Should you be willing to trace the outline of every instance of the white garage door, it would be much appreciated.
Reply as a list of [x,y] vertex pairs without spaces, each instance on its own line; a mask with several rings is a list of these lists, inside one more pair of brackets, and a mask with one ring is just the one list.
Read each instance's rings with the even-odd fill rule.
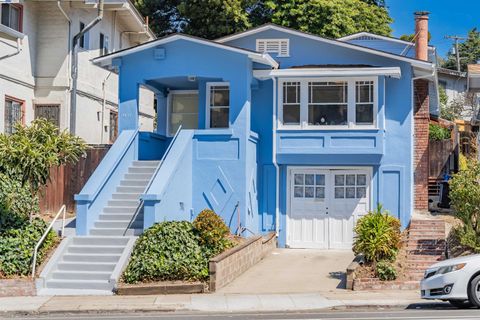
[[289,209],[287,217],[287,245],[292,248],[351,249],[353,240],[353,228],[358,218],[367,213],[370,208],[370,196],[371,174],[369,169],[331,169],[303,168],[289,170]]

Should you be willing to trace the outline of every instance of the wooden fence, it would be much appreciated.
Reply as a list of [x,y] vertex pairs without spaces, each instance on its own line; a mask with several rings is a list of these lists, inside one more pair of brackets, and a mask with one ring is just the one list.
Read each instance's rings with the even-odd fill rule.
[[77,164],[64,166],[56,168],[52,168],[51,173],[51,180],[40,194],[40,209],[42,213],[57,212],[64,203],[67,207],[67,211],[71,212],[75,212],[75,206],[74,195],[79,193],[89,178],[95,170],[109,149],[111,145],[96,145],[91,147],[86,151],[86,156],[81,158]]
[[443,173],[447,172],[451,170],[455,170],[455,162],[451,159],[455,157],[455,148],[454,141],[451,139],[447,140],[435,141],[430,140],[429,143],[429,177],[437,179],[442,177]]

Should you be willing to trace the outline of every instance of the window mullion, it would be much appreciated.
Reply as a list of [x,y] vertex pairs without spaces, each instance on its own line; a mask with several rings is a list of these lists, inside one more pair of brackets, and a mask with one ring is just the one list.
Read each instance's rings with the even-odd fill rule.
[[347,107],[347,115],[348,127],[350,128],[355,126],[355,109],[356,107],[355,102],[356,104],[355,95],[356,94],[355,87],[355,80],[348,80],[348,86]]
[[308,81],[304,80],[300,82],[300,124],[302,128],[306,127],[308,124],[308,89],[309,91],[308,85]]

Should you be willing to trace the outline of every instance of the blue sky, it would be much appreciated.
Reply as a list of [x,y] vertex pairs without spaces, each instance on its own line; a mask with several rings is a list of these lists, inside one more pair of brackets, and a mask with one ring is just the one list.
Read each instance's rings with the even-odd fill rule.
[[431,12],[430,16],[429,29],[432,36],[431,43],[438,48],[438,52],[440,56],[444,57],[452,45],[452,40],[443,38],[446,35],[453,35],[466,36],[469,30],[476,26],[480,30],[480,0],[385,0],[391,16],[394,20],[392,27],[394,36],[398,37],[404,34],[412,34],[414,31],[414,23],[413,12],[421,10],[425,10]]

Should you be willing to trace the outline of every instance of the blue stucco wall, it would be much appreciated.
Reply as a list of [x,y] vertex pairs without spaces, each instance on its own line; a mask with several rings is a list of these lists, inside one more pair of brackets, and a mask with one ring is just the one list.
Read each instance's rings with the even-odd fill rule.
[[[285,225],[287,209],[286,204],[286,188],[287,182],[286,173],[288,166],[367,166],[373,169],[372,183],[371,208],[375,207],[377,203],[381,203],[394,215],[400,218],[403,226],[407,226],[412,212],[413,200],[411,187],[413,183],[412,160],[413,141],[412,132],[412,69],[408,63],[396,60],[320,42],[275,30],[268,30],[230,41],[228,44],[254,50],[257,38],[290,38],[290,57],[280,58],[274,57],[280,64],[281,68],[311,64],[363,64],[388,67],[401,67],[402,79],[378,77],[378,99],[377,130],[311,130],[307,131],[277,130],[277,150],[276,159],[280,166],[280,202],[281,206],[280,233],[280,245],[285,244]],[[259,185],[260,195],[259,199],[260,231],[265,232],[274,228],[275,192],[275,169],[272,163],[272,113],[273,95],[272,80],[260,81],[257,89],[252,92],[252,129],[260,135],[259,150]]]

